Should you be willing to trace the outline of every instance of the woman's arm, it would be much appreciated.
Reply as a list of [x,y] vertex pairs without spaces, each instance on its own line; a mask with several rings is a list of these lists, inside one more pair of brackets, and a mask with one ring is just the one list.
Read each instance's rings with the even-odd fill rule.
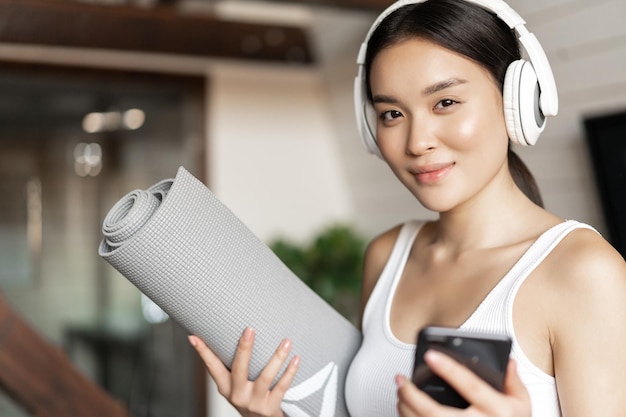
[[626,414],[626,381],[626,264],[621,256],[594,232],[584,231],[570,242],[567,259],[563,258],[562,273],[558,275],[558,283],[561,293],[555,303],[553,330],[553,351],[555,374],[563,417],[585,417],[589,416],[620,417]]

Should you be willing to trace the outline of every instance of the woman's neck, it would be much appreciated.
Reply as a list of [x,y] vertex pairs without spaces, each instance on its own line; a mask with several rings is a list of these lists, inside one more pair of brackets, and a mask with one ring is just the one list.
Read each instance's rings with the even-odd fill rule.
[[460,253],[470,250],[498,247],[514,243],[534,235],[533,227],[537,222],[538,216],[547,216],[554,217],[530,201],[514,184],[511,179],[509,184],[491,190],[485,189],[473,199],[447,212],[440,213],[433,235],[434,242],[452,253]]

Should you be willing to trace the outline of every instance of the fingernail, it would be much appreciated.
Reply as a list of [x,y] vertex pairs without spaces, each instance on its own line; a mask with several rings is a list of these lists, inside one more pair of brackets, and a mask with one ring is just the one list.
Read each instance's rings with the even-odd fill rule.
[[443,355],[439,352],[431,349],[427,351],[424,355],[425,360],[432,364],[436,364],[440,363],[443,359]]
[[281,344],[281,349],[284,351],[288,351],[291,347],[291,340],[287,339],[285,339]]
[[400,388],[406,383],[407,379],[402,375],[397,375],[395,379],[396,384],[398,388]]
[[243,334],[243,339],[246,341],[251,341],[253,336],[254,331],[253,330],[251,327],[246,327]]
[[189,334],[188,339],[189,341],[192,346],[195,347],[197,346],[197,342],[194,336],[190,335]]
[[298,356],[296,356],[292,358],[291,362],[292,366],[299,366],[300,362],[300,357]]

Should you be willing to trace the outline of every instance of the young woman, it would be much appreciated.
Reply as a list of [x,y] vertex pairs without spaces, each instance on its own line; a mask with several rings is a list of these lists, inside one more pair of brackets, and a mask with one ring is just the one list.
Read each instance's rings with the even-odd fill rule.
[[[366,94],[377,116],[373,146],[401,182],[424,207],[440,214],[435,222],[406,222],[373,238],[366,252],[362,298],[363,344],[353,362],[346,383],[346,401],[352,417],[432,416],[617,417],[626,413],[623,376],[626,371],[626,265],[622,257],[591,227],[574,221],[566,221],[544,209],[531,175],[510,148],[511,128],[507,128],[503,97],[506,69],[520,57],[518,41],[510,27],[492,12],[471,2],[458,0],[430,0],[420,3],[405,2],[380,22],[368,40],[364,70]],[[441,406],[409,382],[418,330],[427,325],[454,327],[469,331],[507,333],[514,341],[503,394],[496,391],[450,358],[431,352],[426,357],[430,367],[466,397],[471,407],[462,410]],[[272,391],[269,386],[289,352],[289,342],[280,347],[259,380],[252,382],[245,377],[254,333],[245,331],[231,374],[199,340],[192,339],[221,391],[244,415],[281,416],[280,402],[297,369],[298,359],[294,358]]]

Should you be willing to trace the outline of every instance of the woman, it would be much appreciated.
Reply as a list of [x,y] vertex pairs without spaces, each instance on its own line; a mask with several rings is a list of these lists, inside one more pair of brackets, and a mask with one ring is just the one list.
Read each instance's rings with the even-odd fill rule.
[[[346,401],[352,417],[383,416],[525,416],[545,417],[622,416],[626,408],[622,378],[626,370],[626,265],[622,257],[588,225],[564,220],[544,209],[530,174],[510,148],[503,103],[503,85],[507,67],[520,56],[517,40],[508,26],[488,10],[468,2],[456,0],[430,0],[424,3],[403,5],[378,24],[368,43],[365,66],[366,93],[376,113],[375,147],[397,177],[424,207],[440,214],[435,222],[408,222],[388,230],[372,240],[366,252],[362,296],[362,326],[364,342],[351,367],[346,383]],[[503,393],[497,392],[451,359],[431,351],[427,356],[428,365],[467,398],[471,406],[464,410],[442,407],[408,381],[413,361],[415,335],[425,325],[456,327],[471,331],[507,332],[514,342]],[[298,358],[291,362],[274,389],[268,390],[290,348],[288,342],[279,349],[258,381],[250,382],[246,378],[253,333],[245,331],[231,374],[198,339],[192,339],[221,391],[245,415],[281,416],[280,402],[297,369]]]

